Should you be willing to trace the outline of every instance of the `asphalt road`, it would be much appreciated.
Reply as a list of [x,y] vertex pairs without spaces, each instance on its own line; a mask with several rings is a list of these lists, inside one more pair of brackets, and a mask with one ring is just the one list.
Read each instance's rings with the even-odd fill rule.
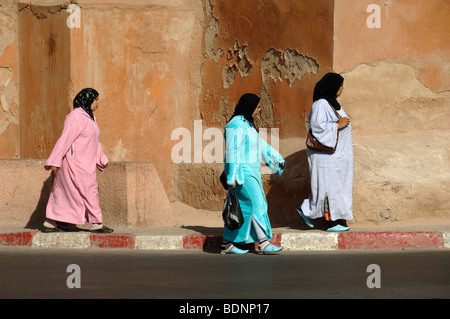
[[103,298],[135,299],[146,298],[177,299],[217,299],[252,300],[321,298],[426,298],[450,299],[450,250],[432,250],[309,252],[282,252],[277,255],[224,255],[193,251],[174,251],[164,252],[108,249],[62,250],[19,248],[0,248],[0,298]]

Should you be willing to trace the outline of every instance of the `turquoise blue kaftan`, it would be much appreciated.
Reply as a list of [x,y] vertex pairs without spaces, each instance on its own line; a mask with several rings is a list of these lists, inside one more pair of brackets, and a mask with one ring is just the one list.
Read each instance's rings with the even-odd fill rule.
[[272,232],[270,223],[267,212],[268,207],[261,179],[261,159],[265,162],[277,176],[280,176],[284,170],[285,166],[280,167],[280,164],[285,162],[282,156],[272,147],[261,138],[255,128],[242,116],[234,116],[225,128],[225,141],[226,145],[225,162],[225,173],[228,185],[233,185],[236,180],[236,191],[244,218],[244,223],[240,229],[232,231],[225,226],[224,231],[223,238],[232,242],[239,243],[248,243],[259,242],[254,228],[252,224],[252,216],[264,232],[269,241],[272,239]]

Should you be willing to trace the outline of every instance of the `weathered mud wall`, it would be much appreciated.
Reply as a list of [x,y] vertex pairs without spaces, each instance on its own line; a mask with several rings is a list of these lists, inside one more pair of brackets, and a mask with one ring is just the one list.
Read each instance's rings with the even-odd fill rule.
[[173,201],[177,187],[177,169],[171,158],[171,132],[178,127],[190,127],[192,120],[192,114],[196,112],[200,90],[201,51],[203,30],[201,24],[203,17],[203,8],[201,2],[188,0],[175,2],[155,1],[146,1],[146,6],[139,3],[129,2],[114,6],[91,4],[83,6],[83,19],[82,28],[72,30],[71,46],[72,76],[72,95],[84,86],[95,86],[102,96],[101,107],[97,113],[100,125],[104,150],[113,161],[134,161],[153,162],[169,196]]
[[[171,132],[178,127],[190,127],[193,113],[197,110],[201,84],[200,78],[204,12],[202,2],[192,0],[168,1],[150,0],[144,1],[109,2],[105,1],[79,1],[79,26],[68,27],[69,13],[67,9],[69,2],[64,1],[17,3],[18,17],[14,22],[18,25],[16,32],[19,36],[21,114],[20,119],[20,143],[17,138],[10,143],[14,145],[19,144],[21,158],[47,158],[60,134],[65,116],[71,111],[73,98],[83,87],[93,87],[100,92],[100,107],[96,114],[100,129],[103,149],[111,161],[153,162],[170,198],[174,199],[178,171],[171,158]],[[11,118],[16,119],[12,113]]]
[[[209,0],[205,2],[205,16],[204,57],[202,80],[202,92],[199,103],[199,113],[194,118],[202,121],[204,129],[211,127],[222,129],[233,113],[235,105],[242,94],[249,92],[261,95],[261,114],[256,120],[260,128],[266,128],[270,144],[272,130],[277,128],[280,152],[287,160],[289,169],[281,179],[275,179],[270,175],[263,175],[271,209],[271,220],[289,223],[296,220],[294,202],[307,195],[308,189],[307,166],[303,160],[307,113],[311,107],[312,93],[316,81],[332,68],[333,50],[333,1],[325,0],[311,2],[282,0],[270,1],[255,0],[243,1]],[[223,169],[223,162],[211,164],[180,164],[179,197],[183,201],[194,206],[209,209],[221,209],[223,202],[224,192],[217,180]],[[291,198],[290,211],[284,210],[286,198]],[[203,147],[210,142],[204,141]],[[299,167],[299,161],[304,163]]]
[[[445,0],[422,1],[342,0],[249,0],[241,1],[219,0],[134,0],[130,1],[92,0],[75,1],[81,9],[81,27],[67,27],[67,5],[73,1],[55,0],[3,0],[0,6],[0,158],[46,158],[60,134],[65,115],[70,111],[72,98],[83,87],[94,87],[100,92],[101,104],[96,114],[102,134],[101,141],[105,152],[112,161],[153,162],[170,200],[178,200],[199,208],[220,210],[225,194],[218,181],[224,165],[219,161],[194,160],[195,154],[202,153],[217,136],[202,135],[209,129],[221,130],[229,119],[240,96],[247,92],[261,94],[263,111],[257,121],[260,128],[267,128],[268,142],[275,142],[269,134],[277,130],[279,150],[288,163],[283,177],[262,175],[269,205],[269,215],[274,225],[297,225],[301,223],[294,209],[309,193],[309,176],[304,141],[314,85],[325,72],[334,70],[345,77],[345,89],[340,101],[352,119],[355,154],[355,222],[404,220],[421,216],[447,216],[450,209],[446,200],[449,190],[449,139],[450,45],[448,39],[450,3]],[[173,158],[174,145],[180,142],[171,134],[180,127],[188,130],[192,157],[178,164]],[[200,140],[195,140],[196,123],[201,123]]]
[[[450,45],[448,38],[450,5],[449,1],[365,1],[343,0],[335,3],[335,22],[334,69],[345,76],[345,88],[341,101],[352,119],[355,156],[355,183],[354,194],[355,220],[381,222],[438,216],[448,218],[450,211],[448,196],[450,189],[450,150],[449,146],[450,128],[447,123],[450,119]],[[366,12],[370,4],[378,5],[378,17],[375,11]],[[379,22],[378,27],[369,28],[370,22]]]
[[65,117],[72,109],[69,97],[70,79],[70,30],[66,25],[67,13],[65,9],[60,6],[37,6],[20,4],[18,8],[19,12],[19,35],[20,95],[20,158],[35,158],[40,159],[47,158],[62,130]]
[[5,0],[0,3],[0,158],[20,158],[20,140],[19,95],[19,65],[18,42],[18,12],[15,0]]

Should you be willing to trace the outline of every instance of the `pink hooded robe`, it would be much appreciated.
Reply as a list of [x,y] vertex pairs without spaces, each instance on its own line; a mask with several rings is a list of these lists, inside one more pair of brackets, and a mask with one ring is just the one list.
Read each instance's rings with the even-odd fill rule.
[[103,153],[99,140],[100,132],[96,122],[81,108],[75,108],[65,119],[63,131],[45,165],[47,171],[52,166],[60,167],[54,178],[50,195],[46,210],[46,218],[54,220],[73,224],[96,223],[102,223],[102,213],[99,204],[98,186],[96,176],[96,168],[104,170],[109,160]]

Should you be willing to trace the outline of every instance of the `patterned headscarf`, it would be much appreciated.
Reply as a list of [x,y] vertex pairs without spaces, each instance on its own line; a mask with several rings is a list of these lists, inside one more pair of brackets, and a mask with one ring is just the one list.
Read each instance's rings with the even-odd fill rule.
[[337,100],[337,94],[345,79],[340,75],[336,73],[326,73],[323,77],[316,85],[314,90],[313,97],[314,102],[320,99],[326,99],[336,110],[340,110],[341,106]]
[[95,89],[89,88],[85,88],[79,92],[76,96],[73,101],[73,107],[76,108],[80,107],[85,111],[86,111],[91,118],[95,121],[91,108],[92,103],[96,100],[99,95],[99,94]]

